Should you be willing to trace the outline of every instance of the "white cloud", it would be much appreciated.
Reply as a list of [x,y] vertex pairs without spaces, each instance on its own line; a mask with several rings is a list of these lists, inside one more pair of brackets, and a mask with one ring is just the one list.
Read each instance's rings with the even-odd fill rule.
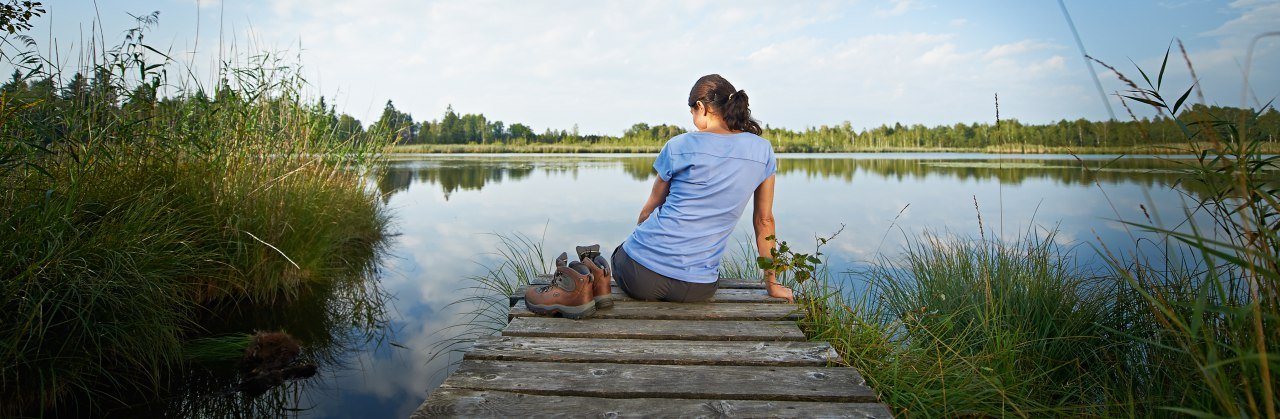
[[984,54],[984,58],[990,60],[999,59],[1034,51],[1053,48],[1053,44],[1028,39],[1013,43],[997,45],[987,50]]
[[763,115],[789,110],[809,117],[808,124],[829,123],[850,120],[857,126],[877,126],[882,121],[921,122],[922,115],[947,114],[949,119],[935,123],[990,120],[992,93],[1000,92],[1003,105],[1013,117],[1022,118],[1028,110],[1059,106],[1055,112],[1068,113],[1064,108],[1076,100],[1077,92],[1069,87],[1073,74],[1066,66],[1063,57],[1045,52],[1059,48],[1042,41],[1022,41],[995,48],[967,48],[956,35],[945,33],[907,32],[892,34],[870,34],[841,40],[797,39],[777,42],[754,52],[747,73],[752,84],[762,86],[753,93],[753,109]]
[[892,17],[904,15],[910,11],[922,8],[922,6],[918,4],[916,0],[890,0],[891,7],[887,8],[877,8],[874,12],[875,15],[879,17]]
[[[1189,56],[1200,78],[1200,84],[1207,95],[1217,92],[1239,92],[1243,81],[1242,68],[1247,59],[1248,48],[1255,36],[1278,29],[1275,22],[1280,22],[1280,0],[1238,0],[1230,3],[1229,8],[1239,14],[1214,29],[1204,32],[1201,36],[1216,41],[1212,46],[1189,49]],[[1272,37],[1259,40],[1254,51],[1249,83],[1252,92],[1247,104],[1254,106],[1280,94],[1276,89],[1277,81],[1275,68],[1280,67],[1280,38]],[[1221,95],[1217,96],[1232,98],[1225,102],[1216,102],[1221,105],[1242,106],[1238,95]]]
[[1220,26],[1205,33],[1206,35],[1225,38],[1240,39],[1248,39],[1263,33],[1277,30],[1277,22],[1280,22],[1280,1],[1270,0],[1237,0],[1228,5],[1231,9],[1241,11],[1239,16],[1224,23]]
[[944,65],[949,65],[963,58],[963,55],[956,52],[955,45],[948,43],[944,43],[933,48],[921,55],[917,60],[918,63],[931,66]]

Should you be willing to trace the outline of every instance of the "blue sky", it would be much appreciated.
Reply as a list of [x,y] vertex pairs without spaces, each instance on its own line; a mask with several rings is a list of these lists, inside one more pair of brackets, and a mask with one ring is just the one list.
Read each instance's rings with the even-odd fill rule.
[[[206,82],[221,47],[224,58],[270,49],[299,58],[315,95],[323,94],[341,110],[370,124],[388,99],[420,120],[438,118],[450,103],[458,112],[483,113],[493,119],[530,124],[535,130],[579,128],[582,133],[618,134],[635,122],[691,125],[684,101],[692,82],[705,73],[720,73],[749,94],[756,117],[769,125],[794,128],[850,122],[857,128],[890,123],[954,124],[994,120],[993,94],[999,93],[1001,117],[1037,123],[1076,118],[1103,119],[1108,117],[1055,0],[1011,0],[933,1],[925,0],[670,2],[335,0],[116,0],[57,0],[31,32],[46,51],[56,38],[58,55],[71,66],[98,15],[109,45],[131,26],[130,15],[160,11],[160,23],[147,38],[148,44],[170,52]],[[1138,80],[1133,63],[1153,72],[1174,37],[1185,42],[1209,104],[1241,105],[1241,70],[1249,39],[1262,32],[1280,30],[1280,0],[1201,1],[1197,0],[1134,1],[1066,0],[1088,52]],[[1280,37],[1259,42],[1250,82],[1252,94],[1264,102],[1280,94]],[[1171,93],[1191,85],[1186,67],[1175,48],[1166,82]],[[1125,89],[1112,74],[1098,66],[1106,93]],[[1128,118],[1113,95],[1116,117]]]

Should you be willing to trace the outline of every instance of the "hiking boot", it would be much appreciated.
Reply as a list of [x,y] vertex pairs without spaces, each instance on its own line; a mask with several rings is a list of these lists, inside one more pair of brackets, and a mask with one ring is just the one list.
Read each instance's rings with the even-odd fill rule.
[[562,252],[555,260],[555,265],[558,269],[558,267],[563,267],[567,266],[568,261],[568,257],[567,252]]
[[[592,315],[597,308],[593,298],[592,277],[577,269],[566,266],[558,266],[550,284],[539,286],[532,286],[526,289],[525,298],[527,308],[535,314],[552,315],[559,313],[564,317],[574,319],[580,319]],[[582,270],[586,269],[578,263]]]
[[575,249],[580,261],[594,260],[597,256],[601,255],[599,243],[587,246],[576,246]]
[[612,280],[611,274],[607,260],[601,255],[597,254],[593,259],[585,259],[582,264],[591,272],[592,278],[593,298],[597,308],[607,308],[612,307],[614,302],[611,294],[612,288],[611,284]]

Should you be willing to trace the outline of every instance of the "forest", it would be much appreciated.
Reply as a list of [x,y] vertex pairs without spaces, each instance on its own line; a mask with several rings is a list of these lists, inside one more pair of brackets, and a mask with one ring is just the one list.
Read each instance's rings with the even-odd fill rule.
[[[1175,148],[1186,139],[1174,118],[1162,114],[1154,118],[1134,118],[1128,121],[1061,120],[1051,124],[1026,124],[1014,119],[977,123],[932,126],[892,124],[868,129],[857,129],[848,121],[836,126],[823,125],[795,130],[764,124],[764,134],[780,152],[845,152],[891,150],[969,150],[998,148],[1013,145],[1061,149],[1105,150],[1166,145]],[[395,143],[403,146],[456,144],[521,146],[544,145],[600,146],[609,147],[646,146],[659,147],[668,139],[686,131],[680,126],[636,123],[619,135],[580,135],[576,128],[570,131],[550,129],[537,133],[527,125],[487,119],[483,114],[459,114],[450,106],[440,119],[417,121],[409,114],[397,110],[392,102],[388,101],[381,116],[374,126],[394,137]],[[1191,121],[1230,120],[1235,121],[1252,120],[1250,132],[1268,144],[1273,144],[1280,129],[1280,113],[1268,105],[1263,113],[1238,108],[1196,104],[1186,109],[1178,116]]]
[[[990,151],[1037,152],[1046,151],[1105,152],[1164,147],[1177,151],[1186,137],[1173,117],[1162,114],[1152,118],[1143,117],[1120,121],[1063,120],[1047,124],[1029,124],[1013,119],[934,126],[889,124],[861,130],[849,122],[792,129],[764,124],[764,137],[770,139],[778,152],[941,151]],[[529,149],[562,151],[583,150],[655,151],[668,139],[687,131],[681,126],[638,122],[618,135],[581,134],[576,126],[569,130],[548,128],[539,133],[526,124],[491,120],[482,113],[458,113],[450,105],[439,119],[417,120],[388,100],[379,119],[367,126],[353,116],[339,112],[321,96],[314,111],[325,115],[333,138],[349,139],[361,136],[366,130],[382,132],[386,140],[400,146],[397,151],[427,151],[458,150],[440,146],[459,145],[474,146],[460,150],[513,150]],[[34,79],[17,71],[0,88],[12,105],[35,107],[34,113],[51,115],[27,126],[30,132],[12,133],[45,145],[69,130],[66,121],[53,117],[59,110],[82,105],[92,92],[102,91],[114,105],[115,111],[128,113],[152,106],[179,106],[181,101],[212,103],[226,100],[235,92],[224,79],[211,94],[201,89],[181,97],[157,97],[157,86],[141,85],[124,94],[112,93],[101,75],[87,76],[77,73],[64,83],[52,75]],[[1178,118],[1188,121],[1249,121],[1250,134],[1271,151],[1280,130],[1280,112],[1268,104],[1262,110],[1195,104],[1182,111]]]

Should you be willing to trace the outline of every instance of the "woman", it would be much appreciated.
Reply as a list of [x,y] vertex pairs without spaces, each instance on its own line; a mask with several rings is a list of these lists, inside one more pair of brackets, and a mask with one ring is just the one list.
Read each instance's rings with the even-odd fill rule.
[[[610,273],[622,290],[635,299],[680,302],[695,302],[709,299],[717,290],[718,268],[730,236],[748,201],[752,202],[756,247],[761,256],[770,258],[773,242],[765,238],[775,235],[773,208],[776,160],[770,143],[760,136],[760,124],[751,118],[747,95],[717,74],[700,77],[692,88],[687,102],[697,130],[674,137],[665,144],[654,163],[658,176],[640,213],[637,228],[612,254],[612,273],[602,259],[594,259],[590,247],[578,247],[580,262],[568,263],[566,254],[557,259],[557,274],[550,285],[526,289],[526,305],[531,311],[541,314],[559,314],[571,318],[583,318],[610,304]],[[766,288],[770,296],[793,301],[792,291],[776,282],[773,272],[765,271]]]
[[[721,76],[713,74],[699,78],[690,91],[687,103],[697,130],[674,137],[665,144],[653,165],[659,176],[654,182],[650,195],[640,212],[636,230],[612,255],[613,277],[624,292],[636,299],[687,302],[708,300],[717,290],[718,268],[731,234],[747,203],[752,202],[756,247],[761,257],[769,257],[773,242],[765,238],[775,235],[773,207],[776,161],[770,142],[760,136],[762,127],[751,116],[747,95]],[[772,271],[768,271],[765,278],[768,295],[793,300],[792,291],[776,282]]]

